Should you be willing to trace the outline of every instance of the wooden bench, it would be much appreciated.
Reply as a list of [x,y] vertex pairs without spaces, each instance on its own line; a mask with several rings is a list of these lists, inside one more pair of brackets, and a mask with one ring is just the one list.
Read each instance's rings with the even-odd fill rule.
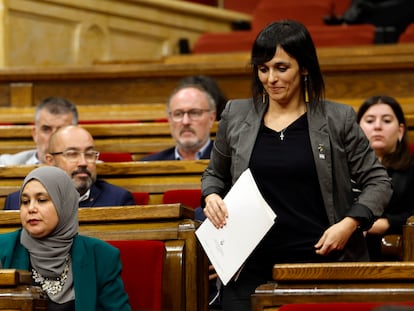
[[[102,152],[120,152],[131,153],[133,159],[138,160],[144,156],[151,153],[166,149],[174,145],[174,141],[170,134],[169,124],[165,122],[156,122],[122,123],[128,119],[124,119],[135,115],[133,111],[128,117],[128,110],[122,111],[122,105],[116,106],[120,115],[116,114],[118,122],[107,112],[112,108],[103,105],[93,107],[88,105],[89,112],[92,117],[95,113],[95,120],[108,121],[113,121],[109,124],[82,124],[94,137],[97,149]],[[0,146],[0,154],[13,153],[35,148],[31,135],[31,125],[0,125],[0,138],[3,142]],[[405,97],[397,98],[402,106],[405,113],[408,125],[410,130],[414,130],[414,97]],[[0,124],[3,117],[5,123],[18,119],[20,115],[24,116],[26,110],[34,110],[26,107],[16,108],[0,108]],[[351,105],[356,111],[365,98],[337,98],[332,100]],[[219,124],[216,122],[211,131],[211,138],[214,139]],[[410,131],[409,136],[410,142],[414,143],[414,135]],[[163,104],[163,109],[160,113],[165,114],[165,108]],[[147,107],[150,111],[150,105],[142,105]],[[33,115],[32,111],[27,115]]]
[[[154,152],[157,152],[172,147],[175,143],[170,133],[169,123],[164,122],[150,122],[146,123],[123,123],[101,124],[83,124],[81,126],[88,130],[94,138],[96,149],[102,152],[120,152],[131,153],[133,160],[138,160],[144,156]],[[32,138],[30,125],[0,125],[0,140],[3,142],[0,145],[0,154],[12,154],[18,152],[35,148],[35,144]],[[218,124],[216,122],[211,131],[211,138],[214,139],[217,129]]]
[[[166,103],[160,103],[119,104],[93,105],[77,105],[79,116],[79,121],[83,123],[104,122],[102,121],[111,122],[115,121],[126,122],[151,122],[164,119],[166,118]],[[33,106],[22,106],[0,107],[0,124],[33,124],[37,102]]]
[[13,269],[0,269],[0,310],[11,311],[9,310],[30,311],[45,311],[47,307],[47,300],[45,296],[41,291],[39,287],[31,286],[31,276],[29,271],[25,271]]
[[[100,163],[97,164],[97,169],[98,177],[111,183],[125,188],[133,192],[146,192],[150,193],[149,204],[158,204],[162,202],[162,198],[164,191],[172,189],[200,189],[201,185],[201,176],[208,164],[209,160],[199,160],[197,161],[162,161],[140,162]],[[6,196],[10,193],[19,190],[24,178],[36,166],[9,166],[7,167],[0,167],[0,209],[3,208]]]
[[277,310],[281,305],[300,303],[322,303],[345,302],[381,302],[385,303],[414,301],[414,262],[342,262],[338,263],[317,263],[295,264],[276,264],[273,269],[273,282],[258,286],[252,296],[252,311],[270,311]]
[[[251,72],[248,66],[249,55],[247,52],[244,59],[231,54],[223,61],[216,61],[221,58],[214,56],[209,57],[205,56],[199,60],[189,60],[189,56],[181,61],[171,62],[166,61],[158,63],[80,66],[48,68],[31,67],[23,68],[4,68],[0,74],[0,90],[4,96],[0,97],[0,106],[34,106],[42,99],[48,96],[57,95],[67,97],[78,105],[134,104],[142,102],[149,103],[164,103],[181,78],[191,75],[203,74],[214,77],[228,98],[242,98],[251,96]],[[321,48],[317,50],[322,71],[325,77],[327,98],[364,98],[378,94],[388,94],[399,98],[410,97],[414,88],[414,44],[391,44],[382,46],[377,45],[335,48]]]
[[[207,311],[208,262],[194,234],[199,223],[192,220],[194,210],[185,208],[179,204],[161,204],[159,205],[132,206],[97,208],[79,208],[79,233],[108,241],[119,240],[158,240],[165,241],[167,253],[163,276],[163,300],[166,304],[162,310],[187,311]],[[20,227],[19,211],[0,211],[0,233],[8,232]],[[140,276],[136,276],[138,283]]]

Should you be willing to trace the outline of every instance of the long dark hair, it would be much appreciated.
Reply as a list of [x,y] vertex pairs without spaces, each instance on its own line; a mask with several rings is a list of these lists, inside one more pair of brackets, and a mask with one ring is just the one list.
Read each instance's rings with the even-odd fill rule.
[[[304,25],[296,21],[290,20],[281,20],[269,24],[258,34],[253,45],[251,53],[251,61],[253,78],[252,81],[252,94],[255,103],[261,102],[263,97],[264,90],[258,76],[258,66],[265,63],[273,58],[278,47],[281,47],[287,53],[297,61],[300,69],[306,69],[308,73],[307,87],[309,96],[309,103],[315,105],[321,103],[324,98],[324,80],[320,68],[314,43],[308,31]],[[302,80],[302,90],[306,87]]]
[[381,95],[382,96],[373,96],[365,100],[359,108],[357,115],[357,121],[359,124],[363,116],[369,108],[377,104],[385,104],[389,106],[392,110],[397,118],[399,124],[404,124],[404,132],[401,141],[397,142],[396,148],[394,152],[384,155],[381,162],[386,168],[390,168],[396,170],[404,170],[408,168],[414,164],[413,156],[410,150],[407,137],[407,126],[403,110],[400,104],[393,97]]

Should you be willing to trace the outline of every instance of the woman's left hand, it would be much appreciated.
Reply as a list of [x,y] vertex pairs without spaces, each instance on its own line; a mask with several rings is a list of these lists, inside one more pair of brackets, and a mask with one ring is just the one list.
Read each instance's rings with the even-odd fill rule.
[[345,246],[353,232],[356,230],[359,224],[358,221],[350,217],[345,217],[344,219],[328,228],[323,234],[319,241],[315,245],[316,253],[322,255],[328,255],[331,251],[336,250],[342,250]]

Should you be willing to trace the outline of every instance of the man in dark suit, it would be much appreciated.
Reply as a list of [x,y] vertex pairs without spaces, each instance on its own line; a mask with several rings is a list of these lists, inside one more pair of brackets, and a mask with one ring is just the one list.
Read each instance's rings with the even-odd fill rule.
[[179,86],[170,97],[167,105],[168,121],[170,125],[171,134],[176,142],[175,146],[157,153],[142,158],[141,161],[172,160],[188,160],[209,159],[213,144],[210,138],[210,131],[216,119],[216,104],[212,96],[201,86],[196,84]]
[[[171,134],[176,142],[175,146],[154,154],[142,158],[141,161],[174,160],[187,160],[210,159],[210,154],[213,147],[213,143],[210,138],[210,131],[216,119],[217,110],[215,101],[212,96],[202,84],[195,81],[192,83],[185,83],[181,84],[174,90],[169,99],[167,105],[168,120]],[[213,270],[211,275],[209,299],[211,306],[219,307],[218,298],[218,291],[216,287],[216,275]],[[200,206],[194,210],[194,219],[202,221],[206,218]]]
[[[79,207],[95,207],[110,206],[135,205],[133,197],[131,193],[125,189],[108,183],[102,180],[97,179],[96,164],[99,154],[95,149],[94,145],[94,141],[90,133],[82,127],[71,125],[57,130],[50,138],[48,152],[45,156],[46,164],[56,166],[64,170],[71,177],[74,184],[80,195]],[[20,192],[18,191],[9,195],[6,199],[4,210],[15,210],[19,209],[19,202]]]

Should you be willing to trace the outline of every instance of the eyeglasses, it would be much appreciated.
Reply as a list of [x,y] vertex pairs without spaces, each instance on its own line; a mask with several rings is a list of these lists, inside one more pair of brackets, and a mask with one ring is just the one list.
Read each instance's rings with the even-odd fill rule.
[[67,151],[50,153],[52,156],[61,155],[66,159],[71,162],[77,162],[81,158],[81,154],[83,154],[86,161],[90,163],[95,163],[99,156],[99,152],[94,150],[86,151],[87,152],[82,152],[75,150],[65,150]]
[[187,111],[181,110],[177,110],[170,112],[169,111],[169,115],[173,121],[178,122],[182,121],[184,117],[185,114],[187,114],[189,118],[193,121],[197,121],[201,119],[204,112],[209,112],[212,110],[208,109],[192,109]]

